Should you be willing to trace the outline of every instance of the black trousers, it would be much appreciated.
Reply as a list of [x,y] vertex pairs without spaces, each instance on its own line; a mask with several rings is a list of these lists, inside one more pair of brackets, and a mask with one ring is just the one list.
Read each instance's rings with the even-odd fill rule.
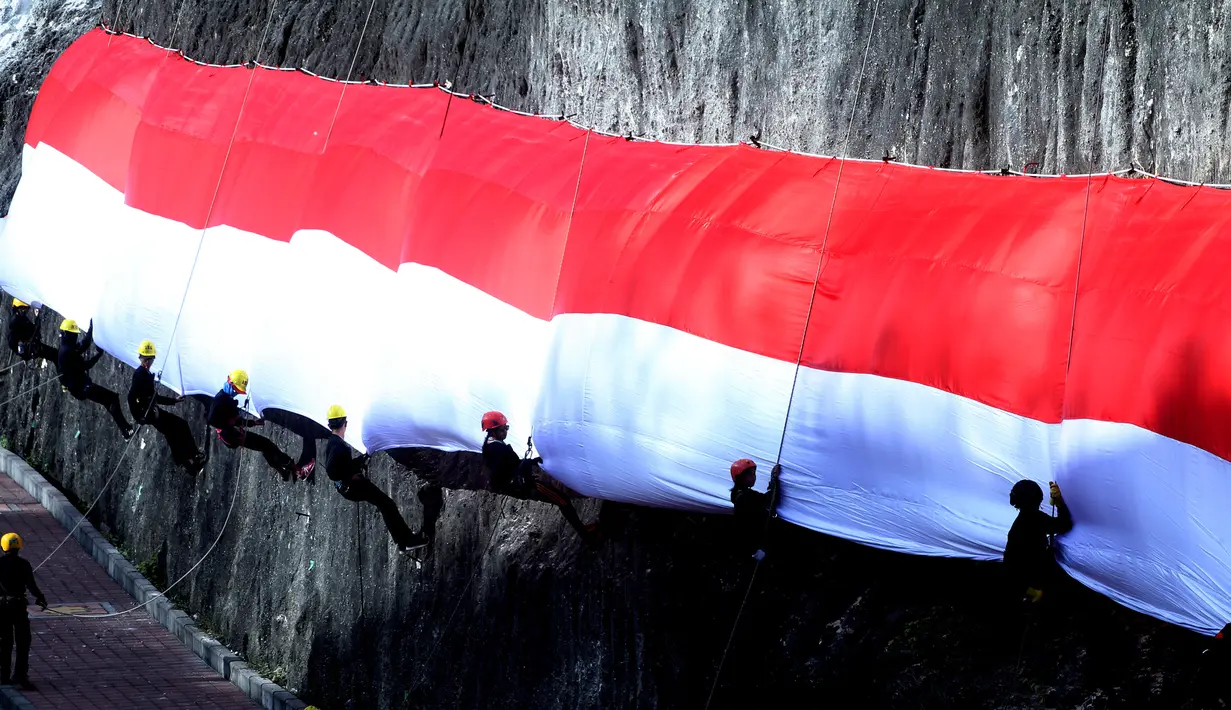
[[584,537],[587,533],[586,526],[582,523],[576,510],[569,499],[550,483],[554,482],[541,474],[536,476],[534,493],[532,494],[531,499],[549,503],[558,507],[561,513],[574,529]]
[[399,545],[409,545],[413,541],[414,533],[403,518],[395,502],[365,476],[359,475],[340,485],[339,490],[343,497],[354,502],[366,502],[374,505],[379,511],[394,542]]
[[184,419],[155,407],[145,421],[162,435],[168,444],[173,460],[178,465],[187,467],[191,461],[199,455],[191,429]]
[[90,381],[80,392],[70,392],[76,399],[93,401],[105,407],[111,415],[118,427],[124,432],[131,428],[121,408],[119,395]]
[[[8,681],[12,679],[24,679],[28,677],[28,661],[31,642],[31,632],[25,599],[0,603],[0,650],[3,654],[0,664],[0,681]],[[16,662],[11,676],[10,665],[14,640],[16,641]]]
[[[231,427],[227,429],[219,430],[219,435],[225,445],[232,449],[241,447],[261,453],[270,466],[281,473],[289,473],[297,463],[281,450],[270,439],[241,427]],[[315,457],[315,441],[307,437],[303,437],[303,447],[298,465],[303,466]]]
[[494,492],[526,500],[531,500],[549,503],[558,507],[562,515],[577,532],[585,536],[587,531],[585,526],[561,485],[529,461],[523,461],[516,474],[521,482],[492,479],[492,488]]

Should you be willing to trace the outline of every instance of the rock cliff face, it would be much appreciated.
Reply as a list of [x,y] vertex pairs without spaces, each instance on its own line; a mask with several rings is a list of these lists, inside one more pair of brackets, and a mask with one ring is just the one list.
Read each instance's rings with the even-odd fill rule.
[[[1119,168],[1131,161],[1188,180],[1226,180],[1231,82],[1226,5],[1060,0],[993,3],[900,0],[757,3],[724,1],[462,0],[274,0],[109,0],[101,7],[77,0],[11,0],[0,13],[1,205],[6,206],[16,182],[25,117],[51,60],[98,18],[206,61],[295,65],[328,75],[364,77],[400,82],[444,79],[518,109],[569,114],[600,128],[677,140],[728,141],[759,133],[766,142],[817,152],[837,152],[853,115],[849,154],[972,169],[1038,162],[1048,172]],[[582,517],[601,517],[611,537],[599,551],[587,550],[550,507],[495,497],[484,490],[473,456],[410,452],[378,457],[371,473],[415,523],[445,487],[434,553],[421,563],[395,555],[374,509],[346,502],[320,474],[315,485],[280,483],[261,460],[215,447],[208,470],[196,481],[173,467],[158,435],[147,430],[128,449],[101,408],[69,398],[53,382],[25,396],[23,390],[51,380],[54,368],[18,366],[0,387],[0,436],[86,507],[115,471],[93,518],[170,581],[187,572],[221,532],[221,544],[177,592],[228,644],[287,677],[285,683],[324,707],[586,708],[704,706],[753,566],[732,547],[729,519],[586,502]],[[1202,639],[1133,614],[1077,587],[1045,610],[1024,611],[1002,595],[995,565],[907,557],[875,551],[783,525],[777,528],[732,645],[712,707],[1183,708]],[[124,393],[131,371],[107,357],[94,369],[98,382]],[[207,439],[201,402],[180,404],[201,441]],[[293,451],[297,437],[271,425],[276,442]],[[57,315],[46,313],[42,338],[54,344]],[[869,35],[861,93],[854,92]]]

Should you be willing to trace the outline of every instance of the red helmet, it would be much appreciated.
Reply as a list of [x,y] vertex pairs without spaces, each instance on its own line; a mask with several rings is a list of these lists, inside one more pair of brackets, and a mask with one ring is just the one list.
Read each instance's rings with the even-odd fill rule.
[[732,479],[737,479],[739,476],[747,471],[756,469],[756,463],[749,459],[743,458],[734,462],[731,466],[730,470]]
[[482,427],[484,431],[488,431],[494,428],[500,427],[508,425],[507,417],[499,411],[490,411],[483,415],[482,422]]

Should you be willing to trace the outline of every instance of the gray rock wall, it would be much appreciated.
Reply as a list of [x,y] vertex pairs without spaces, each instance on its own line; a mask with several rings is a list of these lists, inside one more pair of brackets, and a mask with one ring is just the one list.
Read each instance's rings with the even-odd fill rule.
[[[257,60],[344,77],[358,46],[354,75],[403,82],[453,78],[457,86],[523,110],[569,113],[600,128],[679,140],[734,141],[759,131],[766,142],[817,152],[838,152],[852,114],[850,154],[966,168],[1019,167],[1034,160],[1049,172],[1120,168],[1131,159],[1182,179],[1226,180],[1228,83],[1225,4],[1138,2],[738,2],[543,0],[375,0],[362,45],[358,42],[370,1],[110,0],[100,9],[108,22],[215,63]],[[128,450],[98,406],[71,400],[54,384],[20,397],[50,372],[22,366],[0,384],[0,436],[86,506],[116,470],[95,515],[141,561],[151,558],[169,580],[186,573],[220,533],[233,495],[236,504],[218,547],[178,592],[231,646],[288,675],[285,683],[326,708],[474,707],[581,708],[704,706],[752,566],[732,548],[728,519],[601,505],[612,539],[599,551],[586,550],[552,509],[487,494],[471,457],[405,451],[401,466],[382,455],[372,474],[417,525],[425,498],[446,485],[434,554],[420,567],[394,554],[376,512],[341,499],[320,475],[316,485],[282,484],[258,458],[218,449],[199,481],[174,469],[153,431]],[[1184,707],[1200,640],[1075,589],[1049,612],[1026,613],[999,595],[995,566],[890,555],[781,526],[736,635],[713,707]],[[56,54],[97,18],[98,6],[34,0],[13,51],[0,52],[0,85],[3,206],[14,186],[23,125],[36,86]],[[107,357],[95,370],[100,382],[124,392],[130,371]],[[184,403],[200,442],[206,438],[200,403]],[[874,21],[860,96],[854,96],[863,50]],[[297,438],[271,424],[277,442],[293,451]],[[54,343],[56,316],[48,313],[43,338]],[[600,514],[598,502],[587,502],[585,518]]]

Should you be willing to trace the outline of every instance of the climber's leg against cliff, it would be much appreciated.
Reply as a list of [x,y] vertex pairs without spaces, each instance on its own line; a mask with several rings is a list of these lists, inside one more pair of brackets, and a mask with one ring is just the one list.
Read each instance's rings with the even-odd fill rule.
[[565,518],[570,524],[587,543],[596,544],[601,541],[597,522],[588,524],[583,523],[568,496],[569,492],[567,488],[537,467],[533,475],[534,489],[532,499],[549,503],[558,507]]
[[115,392],[88,381],[78,399],[84,399],[95,402],[105,407],[125,437],[130,438],[133,432],[133,427],[127,420],[122,410],[119,397]]
[[280,450],[270,439],[238,427],[232,427],[228,429],[219,429],[219,438],[230,448],[245,448],[262,454],[269,466],[279,472],[283,481],[290,481],[297,472],[295,462],[291,457]]
[[423,528],[422,533],[429,541],[434,540],[436,525],[444,504],[442,487],[436,485],[426,485],[418,491],[417,496],[421,504],[423,513]]
[[366,502],[374,505],[380,511],[390,535],[400,551],[404,552],[423,547],[428,544],[428,539],[423,535],[414,533],[402,516],[395,501],[377,487],[363,474],[356,474],[344,482],[339,482],[338,490],[346,499],[356,502]]
[[146,421],[162,435],[167,443],[174,462],[194,475],[200,471],[204,464],[204,457],[197,449],[195,439],[188,424],[184,419],[163,410],[155,409],[152,413],[152,417]]

